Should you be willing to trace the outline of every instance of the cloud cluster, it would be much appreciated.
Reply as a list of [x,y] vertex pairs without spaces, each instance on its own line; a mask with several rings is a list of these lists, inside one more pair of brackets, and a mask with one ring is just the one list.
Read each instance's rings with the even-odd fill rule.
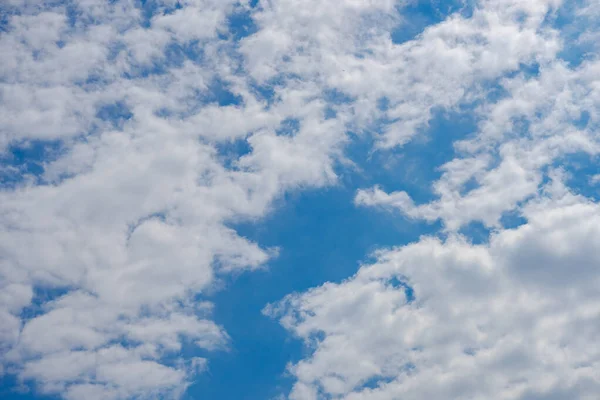
[[[592,0],[570,7],[557,0],[489,0],[459,2],[443,20],[402,41],[392,35],[409,24],[411,1],[371,0],[236,1],[208,0],[45,1],[13,0],[0,4],[0,110],[1,191],[0,200],[0,370],[34,382],[42,391],[73,399],[171,398],[181,395],[196,374],[208,367],[207,351],[229,347],[227,332],[211,320],[211,305],[205,295],[223,275],[263,267],[276,252],[240,236],[230,225],[235,221],[260,219],[283,192],[336,184],[338,170],[361,160],[348,160],[343,147],[357,135],[371,135],[374,151],[396,151],[426,129],[436,110],[473,113],[479,121],[477,131],[455,144],[455,159],[441,166],[442,175],[432,186],[439,199],[416,205],[409,192],[387,193],[378,187],[358,191],[356,204],[393,207],[414,218],[444,222],[446,239],[423,238],[418,243],[378,253],[378,260],[341,284],[328,283],[303,294],[295,294],[266,310],[314,348],[314,354],[290,367],[297,380],[290,398],[503,398],[507,399],[584,398],[598,392],[593,342],[598,305],[595,254],[599,206],[569,189],[568,168],[559,168],[570,154],[596,156],[600,65],[591,55],[574,62],[565,42],[584,55],[594,51],[598,8]],[[476,245],[456,232],[477,220],[495,231],[486,244]],[[501,220],[509,212],[520,214],[526,223],[509,229]]]
[[[25,1],[2,4],[2,14],[9,16],[0,38],[0,51],[4,54],[0,69],[0,124],[4,182],[0,195],[0,355],[4,372],[35,383],[42,391],[73,399],[170,398],[182,394],[195,374],[206,368],[205,352],[228,347],[228,335],[210,319],[211,306],[203,295],[225,274],[260,267],[276,253],[238,235],[229,225],[234,220],[259,218],[267,212],[273,200],[289,189],[324,186],[335,182],[334,164],[345,137],[343,120],[327,118],[320,88],[312,82],[296,82],[292,79],[260,87],[245,73],[237,42],[232,39],[229,17],[250,12],[247,4],[221,1],[159,2],[150,3],[93,1],[39,4]],[[297,122],[297,130],[287,129],[289,119]],[[235,151],[236,145],[245,145],[249,151]],[[268,97],[260,93],[268,90],[275,92]]]
[[503,214],[513,211],[523,202],[535,195],[551,170],[558,165],[569,166],[565,159],[574,154],[594,158],[600,149],[597,133],[599,117],[600,95],[597,83],[600,79],[600,63],[596,60],[585,61],[575,68],[569,68],[565,60],[555,60],[541,66],[539,74],[534,77],[527,77],[522,74],[503,80],[501,84],[507,95],[497,102],[487,102],[477,111],[482,115],[476,136],[455,143],[458,156],[440,167],[443,175],[432,186],[439,199],[425,204],[415,205],[407,192],[386,193],[378,187],[359,191],[356,197],[356,204],[397,208],[408,216],[433,221],[441,219],[448,230],[455,230],[476,220],[490,227],[498,227]]
[[[481,1],[469,11],[467,2],[441,23],[429,26],[414,39],[399,43],[390,36],[393,29],[401,30],[410,22],[403,19],[403,10],[410,2],[395,2],[387,0],[356,2],[314,1],[273,1],[254,16],[260,31],[243,41],[241,50],[247,55],[249,74],[260,81],[269,79],[283,72],[310,79],[329,89],[343,94],[349,102],[349,111],[353,117],[352,128],[356,131],[372,131],[375,123],[383,124],[382,130],[377,132],[378,148],[390,148],[407,143],[421,129],[426,127],[435,109],[452,109],[481,96],[482,85],[495,81],[507,73],[518,71],[522,66],[553,59],[560,47],[556,32],[544,24],[545,19],[561,2],[550,0],[538,0],[529,2],[507,1]],[[380,100],[385,100],[386,106],[382,109]]]
[[267,315],[280,317],[283,325],[315,350],[311,356],[290,367],[297,380],[289,399],[343,398],[348,399],[445,399],[452,398],[525,400],[569,398],[593,399],[600,389],[598,370],[600,355],[595,349],[600,313],[598,238],[599,205],[571,193],[558,180],[550,183],[544,195],[522,208],[527,224],[494,233],[486,244],[473,245],[464,236],[452,234],[444,240],[428,237],[406,246],[379,252],[375,263],[362,266],[356,275],[339,284],[329,283],[302,294],[290,295],[280,303],[266,308]]
[[[522,58],[515,74],[499,69],[497,81],[476,73],[480,59],[471,56],[465,63],[475,75],[472,82],[459,76],[460,101],[439,104],[447,109],[472,101],[471,105],[455,111],[472,113],[478,122],[476,131],[454,143],[454,158],[439,167],[442,176],[431,185],[437,199],[417,205],[408,190],[389,193],[379,186],[357,191],[356,205],[382,207],[400,212],[411,218],[442,222],[444,229],[437,237],[426,236],[409,245],[376,252],[374,263],[363,265],[355,275],[340,283],[327,283],[303,293],[292,294],[265,309],[265,314],[278,319],[284,327],[306,343],[312,354],[288,367],[296,381],[289,399],[503,399],[520,400],[572,398],[594,399],[600,389],[599,354],[595,349],[600,311],[597,229],[600,209],[595,200],[577,193],[597,181],[597,175],[583,176],[579,164],[593,162],[598,153],[599,66],[588,40],[597,30],[593,3],[563,6],[557,2],[482,2],[469,19],[454,16],[426,30],[412,45],[425,41],[430,34],[448,29],[463,39],[468,27],[481,29],[473,42],[460,42],[459,50],[468,52],[480,45],[484,53],[497,46],[485,39],[483,17],[515,28],[502,30],[498,24],[489,31],[507,43],[524,31],[528,34],[511,43],[537,43],[542,51]],[[477,245],[468,234],[472,223],[482,223],[490,235]],[[505,49],[495,52],[494,66],[502,66],[510,57]],[[575,57],[568,50],[578,47],[587,51]],[[428,104],[420,103],[420,117],[428,109]],[[429,89],[418,93],[436,93],[436,100],[444,97]],[[454,68],[447,64],[449,78]],[[447,85],[442,92],[453,93]],[[480,71],[494,71],[488,66]]]

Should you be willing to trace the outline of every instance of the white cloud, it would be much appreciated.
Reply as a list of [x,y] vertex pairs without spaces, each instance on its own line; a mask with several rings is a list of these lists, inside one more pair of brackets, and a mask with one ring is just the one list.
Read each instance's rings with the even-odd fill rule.
[[[443,176],[431,186],[440,199],[428,203],[415,205],[408,194],[402,191],[387,194],[379,188],[360,190],[356,197],[356,204],[396,208],[410,217],[421,218],[431,221],[441,219],[448,230],[456,230],[473,221],[479,221],[490,227],[498,227],[503,214],[518,209],[520,203],[536,195],[546,175],[543,171],[557,163],[562,164],[562,159],[572,154],[584,154],[591,157],[597,155],[600,149],[596,133],[598,121],[597,110],[600,98],[596,83],[600,78],[598,61],[591,60],[574,69],[568,68],[562,60],[556,60],[543,66],[539,76],[528,78],[521,75],[503,81],[508,96],[498,101],[486,103],[479,109],[482,117],[477,134],[472,138],[455,143],[457,157],[440,167]],[[588,117],[584,125],[579,124],[583,115]],[[476,187],[470,188],[471,182]]]
[[[267,314],[279,317],[283,325],[314,349],[313,354],[289,368],[297,380],[290,399],[333,398],[360,399],[445,399],[449,398],[506,399],[595,398],[600,386],[596,370],[600,355],[594,348],[600,305],[597,268],[600,262],[596,254],[600,210],[596,204],[561,190],[531,202],[524,209],[527,224],[514,229],[499,231],[491,236],[489,244],[471,245],[463,236],[451,235],[444,241],[427,236],[407,246],[378,252],[376,263],[362,266],[356,275],[339,284],[328,283],[302,294],[289,295],[283,302],[266,308]],[[404,288],[396,284],[399,279],[414,289],[415,300],[411,302]]]
[[[240,50],[246,55],[248,72],[259,81],[271,79],[285,73],[311,78],[356,100],[351,109],[358,129],[368,129],[375,120],[388,121],[378,141],[380,147],[389,148],[406,143],[422,128],[426,126],[435,108],[453,108],[477,95],[482,83],[496,79],[511,71],[517,71],[521,65],[554,58],[560,47],[556,32],[542,24],[544,16],[561,3],[557,1],[520,2],[516,1],[484,1],[476,6],[472,18],[454,15],[439,24],[429,27],[415,39],[398,45],[391,42],[390,31],[400,20],[400,15],[394,13],[395,3],[388,1],[334,3],[317,1],[295,2],[282,1],[270,3],[254,16],[261,29],[254,35],[243,40]],[[389,109],[384,111],[377,110],[377,101],[385,96],[389,101]]]
[[[16,374],[20,380],[32,380],[42,391],[74,399],[171,398],[183,394],[193,375],[207,369],[207,359],[180,354],[184,342],[206,350],[226,349],[230,345],[227,333],[210,319],[210,306],[199,299],[226,273],[262,267],[275,253],[239,235],[226,225],[233,220],[261,217],[284,191],[333,184],[336,178],[333,168],[345,139],[343,120],[326,120],[320,89],[312,82],[282,81],[272,105],[251,91],[252,80],[235,72],[240,62],[234,43],[218,37],[234,4],[217,1],[194,2],[163,16],[163,11],[176,4],[162,4],[146,28],[143,13],[130,2],[108,3],[89,1],[76,4],[74,26],[62,6],[40,9],[19,3],[0,44],[7,61],[0,67],[2,99],[0,117],[2,151],[14,146],[44,146],[45,141],[58,141],[58,151],[39,161],[44,170],[0,191],[0,347],[3,371]],[[232,167],[227,167],[217,147],[232,140],[245,140],[251,151],[243,157],[234,153]],[[210,87],[218,79],[242,100],[239,105],[217,106]],[[177,61],[169,58],[168,47],[185,47],[205,58]],[[299,120],[299,131],[289,138],[274,134],[286,117]],[[48,288],[59,294],[52,299],[38,295]],[[110,110],[128,116],[117,121]]]
[[[288,368],[296,380],[289,399],[446,399],[450,398],[530,400],[564,398],[591,399],[597,396],[600,378],[596,372],[600,357],[594,346],[600,307],[596,230],[600,210],[594,201],[575,195],[567,186],[570,155],[593,157],[597,155],[598,61],[593,57],[574,65],[557,57],[562,48],[557,32],[547,27],[548,11],[560,2],[481,2],[470,19],[455,16],[426,30],[418,39],[393,48],[398,51],[438,45],[435,60],[420,52],[414,60],[440,62],[440,67],[421,66],[404,86],[389,78],[389,91],[407,87],[399,96],[416,93],[414,102],[401,102],[387,111],[388,116],[396,108],[402,130],[384,132],[382,147],[400,144],[428,121],[433,106],[452,108],[464,102],[478,100],[476,134],[455,143],[454,159],[439,167],[443,175],[431,186],[438,199],[418,205],[405,190],[387,193],[378,186],[357,191],[355,204],[398,209],[408,217],[444,222],[443,238],[424,237],[412,244],[378,252],[376,263],[362,266],[355,275],[340,283],[326,283],[303,293],[289,295],[282,302],[265,307],[266,314],[279,319],[282,325],[305,342],[312,353]],[[456,231],[477,220],[492,229],[487,242],[477,246]],[[524,218],[523,225],[508,230],[500,220],[508,211]],[[488,97],[487,84],[498,78],[502,97]],[[539,73],[504,74],[521,69],[520,62],[539,69]],[[443,85],[436,80],[436,72],[444,73]]]
[[[181,2],[156,1],[157,11],[150,17],[132,1],[78,1],[70,11],[58,4],[14,0],[0,6],[11,17],[0,38],[0,150],[57,141],[59,149],[41,162],[44,172],[0,191],[0,342],[3,369],[35,382],[43,391],[74,399],[175,398],[185,390],[191,376],[207,368],[207,358],[185,358],[178,354],[184,340],[208,350],[228,347],[228,334],[211,320],[209,304],[193,302],[227,272],[261,268],[275,253],[236,234],[228,222],[262,217],[284,191],[335,184],[348,131],[373,133],[379,150],[401,146],[427,125],[435,108],[451,109],[486,97],[485,85],[535,62],[544,66],[539,79],[510,78],[501,82],[511,96],[480,108],[486,118],[476,139],[461,143],[464,154],[444,167],[444,174],[435,187],[441,200],[416,206],[407,194],[364,191],[356,202],[394,205],[417,218],[442,219],[450,229],[478,219],[493,227],[499,215],[539,191],[542,169],[561,155],[576,151],[597,152],[591,131],[595,120],[597,63],[589,62],[574,70],[553,61],[561,47],[558,32],[545,25],[544,18],[561,4],[556,0],[516,1],[480,1],[470,18],[455,14],[403,44],[393,43],[389,32],[401,22],[402,1],[264,1],[251,11],[247,2],[205,0]],[[307,338],[317,329],[328,334],[313,359],[300,363],[293,371],[299,378],[293,396],[304,399],[328,393],[346,394],[372,375],[399,376],[408,367],[397,360],[405,354],[380,350],[403,339],[391,335],[404,324],[395,320],[396,305],[405,303],[403,291],[384,282],[385,278],[360,278],[361,274],[341,285],[328,284],[290,302],[306,299],[317,318],[299,322],[287,317],[283,322]],[[431,346],[441,366],[450,365],[441,343],[472,333],[467,326],[450,327],[447,338],[417,331],[443,316],[440,293],[451,293],[448,285],[461,285],[490,301],[475,289],[494,288],[489,276],[513,282],[508,266],[496,273],[496,246],[515,256],[501,265],[519,265],[536,256],[518,247],[522,240],[549,252],[547,262],[559,273],[571,250],[549,244],[533,216],[527,228],[501,232],[489,248],[471,246],[457,239],[442,243],[430,239],[388,254],[409,259],[422,250],[443,271],[473,268],[481,262],[492,269],[475,276],[448,277],[444,284],[431,274],[431,308],[401,317],[416,323],[408,338]],[[385,327],[370,336],[341,322],[330,336],[327,319],[347,314],[369,327],[369,305],[382,313]],[[227,15],[250,11],[258,31],[236,43],[227,34]],[[528,137],[519,142],[510,136],[514,115],[535,119]],[[590,111],[590,127],[563,131],[576,109]],[[555,234],[583,240],[580,251],[592,251],[580,224],[573,223],[573,230]],[[221,148],[235,141],[245,142],[248,154],[222,154]],[[219,84],[237,100],[222,106],[211,91]],[[277,131],[290,119],[298,122],[297,132],[283,135]],[[473,178],[481,187],[461,196],[462,185]],[[45,300],[37,292],[50,288],[64,294]],[[425,288],[417,286],[418,301],[427,301]],[[128,116],[115,121],[108,108]],[[385,111],[377,106],[383,97],[390,101]],[[335,291],[337,303],[321,303]],[[579,201],[581,213],[594,207]],[[365,350],[373,353],[355,366]],[[576,210],[552,203],[557,210]],[[355,353],[340,350],[356,345]],[[409,268],[416,282],[422,277]],[[320,320],[321,309],[329,316]]]

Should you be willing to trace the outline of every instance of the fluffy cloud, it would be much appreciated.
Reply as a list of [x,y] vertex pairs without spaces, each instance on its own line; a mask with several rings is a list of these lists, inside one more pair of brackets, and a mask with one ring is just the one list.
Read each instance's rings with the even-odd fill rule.
[[[357,204],[395,206],[412,217],[445,222],[448,240],[426,238],[410,246],[380,253],[378,262],[342,284],[327,284],[302,295],[293,295],[269,312],[281,315],[284,325],[317,347],[314,355],[291,368],[298,380],[292,398],[355,396],[435,398],[443,393],[487,397],[500,392],[506,398],[583,397],[594,390],[594,352],[582,350],[593,335],[595,259],[580,254],[593,253],[597,205],[560,188],[561,174],[554,174],[555,186],[543,186],[561,158],[574,153],[597,154],[598,63],[591,59],[576,65],[560,58],[565,38],[553,22],[564,7],[559,0],[466,2],[447,18],[403,42],[396,42],[389,33],[408,24],[402,11],[413,3],[389,1],[239,1],[83,1],[73,2],[13,0],[3,3],[0,42],[0,137],[5,183],[0,192],[0,351],[2,370],[34,383],[44,391],[72,399],[171,398],[183,394],[193,375],[207,369],[206,351],[230,347],[226,331],[211,320],[211,305],[204,296],[224,274],[260,268],[276,253],[238,235],[229,222],[263,217],[284,191],[335,185],[337,168],[350,163],[343,148],[356,135],[372,135],[375,151],[396,151],[426,128],[435,110],[470,109],[480,120],[477,134],[456,144],[456,158],[442,167],[443,175],[433,186],[440,199],[416,205],[409,193],[367,189],[357,193]],[[568,27],[569,39],[581,49],[593,48],[595,4],[590,1],[571,13],[593,28]],[[474,246],[453,231],[478,220],[497,231],[487,245]],[[507,231],[499,221],[505,212],[518,210],[528,223]],[[581,327],[582,335],[562,354],[568,324]],[[571,275],[564,267],[575,259],[578,274]],[[180,353],[191,344],[202,357]],[[401,281],[415,288],[416,301],[411,296]],[[502,366],[515,372],[498,378]],[[554,336],[536,334],[550,326]],[[502,89],[498,100],[489,88]],[[541,187],[554,191],[541,197]],[[525,70],[540,69],[532,78]],[[559,370],[559,361],[573,367]]]
[[513,229],[502,230],[493,234],[487,244],[473,245],[465,237],[453,234],[443,240],[427,236],[407,246],[378,252],[376,263],[362,266],[356,275],[339,284],[329,283],[302,294],[290,295],[280,303],[266,308],[267,314],[281,318],[281,323],[315,350],[311,356],[290,367],[297,380],[290,399],[342,398],[349,399],[436,399],[459,398],[484,399],[545,399],[564,398],[593,399],[600,388],[597,368],[600,357],[594,345],[598,332],[597,321],[600,316],[600,294],[598,290],[598,226],[600,210],[596,203],[572,194],[556,182],[548,193],[522,209],[528,223]]
[[[594,55],[572,59],[568,51],[570,43],[589,49],[587,38],[598,28],[583,11],[593,12],[591,3],[549,13],[550,7],[560,7],[559,2],[482,2],[469,19],[456,15],[424,31],[418,39],[396,48],[423,45],[427,39],[448,31],[460,38],[456,50],[468,55],[464,64],[444,62],[445,77],[453,77],[455,65],[464,65],[468,79],[458,73],[457,96],[445,103],[444,94],[453,93],[451,85],[409,89],[433,96],[434,102],[417,102],[418,127],[428,122],[433,104],[449,109],[473,101],[475,105],[454,109],[472,113],[478,122],[476,131],[454,143],[453,159],[439,167],[442,176],[430,186],[438,198],[419,205],[407,190],[388,193],[379,185],[357,191],[355,201],[358,206],[374,206],[397,210],[411,218],[442,222],[444,229],[437,237],[426,236],[411,244],[375,252],[376,262],[362,266],[355,275],[340,283],[326,283],[303,293],[292,294],[265,309],[265,314],[278,319],[285,328],[304,341],[311,354],[289,366],[289,372],[297,379],[289,399],[506,399],[521,400],[566,398],[591,399],[598,393],[600,378],[596,371],[600,356],[594,349],[600,305],[596,226],[600,213],[596,200],[576,194],[597,181],[596,175],[585,178],[582,186],[569,187],[574,176],[581,178],[571,157],[594,160],[598,153],[598,60]],[[480,222],[489,230],[482,244],[474,244],[468,229],[472,222]],[[576,18],[560,31],[554,30],[551,16],[556,12]],[[403,144],[384,130],[383,147]],[[531,43],[532,47],[502,46],[521,34],[520,44]],[[501,59],[482,67],[492,47]],[[430,78],[423,81],[435,83],[435,68],[423,68]],[[412,137],[411,125],[403,125],[402,131]],[[506,216],[518,216],[521,221],[506,221]],[[406,106],[399,115],[412,115]],[[471,43],[470,29],[478,29]],[[409,80],[417,86],[419,78]]]
[[[207,359],[193,355],[230,346],[227,333],[210,319],[211,306],[202,295],[227,273],[262,267],[276,253],[238,235],[228,224],[234,220],[260,218],[282,192],[300,187],[318,187],[335,182],[334,166],[345,138],[343,119],[326,119],[326,103],[314,82],[282,81],[268,98],[255,92],[252,80],[238,71],[242,61],[228,36],[228,15],[247,11],[247,5],[213,1],[183,3],[167,2],[140,9],[133,2],[88,2],[34,6],[26,2],[2,5],[9,18],[0,46],[6,57],[0,68],[2,101],[0,109],[5,185],[0,193],[0,347],[3,370],[35,384],[43,391],[69,398],[109,399],[177,397],[184,392],[193,375],[206,369]],[[16,151],[38,153],[26,161],[12,160]],[[240,140],[250,149],[242,154],[227,148]],[[298,131],[284,133],[287,119],[297,121]],[[197,349],[183,355],[184,346]]]
[[[455,13],[439,24],[428,27],[417,37],[404,43],[394,43],[390,35],[392,28],[403,29],[402,14],[394,14],[394,8],[409,5],[382,0],[365,2],[282,1],[270,3],[254,16],[260,31],[242,41],[241,50],[247,57],[249,74],[260,81],[271,79],[283,72],[309,78],[352,99],[353,129],[371,131],[376,122],[384,122],[384,128],[378,135],[379,148],[391,148],[404,144],[429,122],[434,109],[444,108],[451,109],[480,96],[481,85],[491,82],[510,72],[519,70],[522,65],[553,59],[560,46],[556,33],[544,23],[545,16],[559,5],[560,1],[481,1],[469,17]],[[388,104],[385,110],[378,109],[380,99],[386,99]]]
[[554,59],[540,66],[540,73],[532,77],[523,72],[512,78],[506,78],[501,81],[501,86],[506,92],[506,96],[497,101],[486,100],[478,110],[479,118],[478,129],[474,137],[455,142],[456,157],[440,167],[443,175],[431,186],[440,199],[424,204],[415,205],[409,194],[403,191],[387,193],[379,187],[357,191],[356,203],[360,205],[389,207],[396,209],[413,218],[421,218],[431,221],[441,219],[448,230],[457,230],[473,221],[479,221],[490,227],[498,227],[503,214],[517,209],[522,202],[535,195],[553,166],[565,164],[564,159],[573,154],[595,157],[600,149],[597,135],[599,98],[598,86],[600,65],[597,60],[588,60],[573,68],[569,68],[568,63],[561,59]]

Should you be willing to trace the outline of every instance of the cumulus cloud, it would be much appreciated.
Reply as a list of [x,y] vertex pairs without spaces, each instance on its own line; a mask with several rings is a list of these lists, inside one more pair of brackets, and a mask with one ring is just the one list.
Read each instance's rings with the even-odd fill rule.
[[[0,38],[0,47],[6,56],[0,68],[2,98],[0,120],[5,182],[0,193],[0,346],[3,369],[47,392],[73,399],[171,398],[182,394],[195,374],[207,369],[207,359],[192,354],[228,348],[228,334],[211,320],[211,306],[202,295],[226,274],[262,267],[276,252],[249,241],[228,226],[231,221],[260,218],[283,191],[332,184],[337,179],[333,168],[345,138],[343,119],[327,119],[320,88],[311,81],[285,80],[264,89],[276,92],[271,97],[257,93],[252,79],[245,75],[237,45],[228,36],[228,15],[249,10],[246,3],[214,1],[186,2],[160,2],[142,7],[133,1],[32,4],[23,1],[1,5],[9,20]],[[245,155],[226,150],[234,141],[243,141],[250,149]],[[287,119],[298,120],[298,132],[279,132]],[[15,160],[15,151],[30,155],[31,160]],[[184,346],[199,349],[190,355],[181,353]]]
[[[384,121],[384,129],[378,133],[378,148],[392,148],[406,143],[428,123],[435,109],[443,108],[452,109],[481,95],[481,84],[495,80],[510,72],[519,70],[522,65],[553,59],[560,46],[556,33],[543,24],[545,16],[559,5],[559,1],[483,1],[474,8],[471,17],[455,13],[442,22],[426,28],[418,37],[403,43],[394,43],[389,32],[398,25],[403,28],[402,15],[393,11],[411,3],[387,1],[352,2],[316,1],[273,1],[254,16],[260,31],[242,41],[241,50],[247,57],[249,74],[261,82],[284,72],[310,78],[353,99],[351,108],[354,129],[371,131],[374,123]],[[378,109],[379,99],[386,99],[389,103],[385,110]]]
[[[181,396],[195,375],[211,367],[208,352],[232,346],[226,331],[212,320],[206,294],[226,274],[261,268],[277,253],[243,237],[230,227],[232,221],[260,219],[284,192],[336,184],[340,167],[351,164],[344,147],[355,137],[369,135],[375,152],[397,151],[426,129],[436,110],[467,111],[478,118],[477,132],[455,144],[455,158],[441,167],[441,177],[432,186],[439,199],[420,205],[405,191],[389,193],[379,186],[357,192],[356,204],[397,208],[411,217],[444,223],[446,239],[425,238],[411,245],[379,253],[377,262],[341,284],[329,283],[266,309],[316,350],[314,354],[290,368],[298,380],[290,396],[296,400],[326,397],[421,398],[463,397],[533,399],[555,396],[584,398],[597,390],[593,370],[597,355],[584,349],[595,333],[591,322],[596,314],[595,267],[596,204],[569,191],[566,173],[556,168],[570,154],[597,155],[598,61],[587,56],[579,64],[565,58],[566,40],[587,51],[594,48],[596,4],[590,1],[570,9],[558,0],[461,2],[456,11],[403,42],[390,35],[409,22],[403,13],[413,2],[391,1],[224,1],[214,0],[134,2],[89,0],[74,2],[13,0],[0,4],[0,53],[0,150],[2,154],[0,208],[0,370],[32,382],[43,391],[72,399],[168,398]],[[473,245],[457,231],[476,220],[495,230],[487,245]],[[500,219],[507,212],[521,213],[527,224],[506,230]],[[565,8],[574,21],[585,20],[587,29],[572,23],[562,30],[555,23]],[[568,340],[568,326],[580,326],[582,336]],[[181,354],[189,344],[203,356]]]
[[567,61],[557,58],[540,65],[538,74],[530,76],[525,72],[501,80],[500,85],[507,95],[499,100],[484,99],[482,104],[476,111],[479,117],[478,128],[473,137],[454,142],[456,157],[438,168],[442,171],[441,178],[432,184],[432,189],[439,199],[423,204],[414,204],[409,194],[403,191],[388,193],[378,187],[358,190],[355,202],[360,205],[382,206],[398,210],[411,217],[434,221],[440,219],[448,230],[457,230],[473,221],[481,222],[489,227],[498,227],[503,214],[517,209],[522,202],[535,195],[553,167],[561,164],[571,155],[578,154],[593,158],[598,154],[599,146],[596,132],[598,127],[598,97],[597,83],[600,78],[598,74],[600,64],[595,59],[587,60],[575,67],[569,67]]
[[[430,184],[436,199],[419,205],[408,190],[388,192],[380,185],[358,190],[354,202],[359,206],[375,206],[395,210],[411,218],[442,222],[444,228],[437,236],[424,236],[414,243],[374,253],[376,261],[362,266],[356,274],[339,283],[328,282],[303,293],[290,294],[278,303],[267,306],[264,311],[305,343],[311,353],[287,368],[296,380],[289,399],[519,399],[596,398],[599,388],[598,355],[594,348],[599,312],[597,235],[594,231],[600,211],[595,199],[576,194],[585,187],[570,185],[579,160],[594,160],[598,153],[598,61],[594,54],[573,59],[568,51],[571,40],[589,50],[584,40],[597,30],[594,20],[590,25],[591,3],[565,8],[558,2],[481,2],[471,17],[453,16],[427,30],[404,47],[421,45],[435,33],[450,32],[459,40],[456,50],[469,55],[463,64],[470,77],[460,76],[455,99],[443,103],[444,94],[453,93],[451,86],[443,86],[442,93],[411,87],[420,94],[434,94],[434,102],[418,102],[418,127],[427,123],[432,104],[450,109],[473,101],[472,105],[454,111],[472,113],[477,123],[476,131],[454,143],[451,160],[439,166],[440,178]],[[490,38],[507,43],[521,34],[520,42],[533,44],[510,55]],[[476,221],[488,229],[482,244],[475,244],[467,228]],[[558,29],[552,18],[558,13],[575,18]],[[478,67],[492,47],[497,59],[485,68]],[[383,139],[383,147],[403,143],[392,140],[388,130]],[[425,81],[435,83],[435,68],[423,68],[431,77]],[[510,57],[523,55],[512,73]],[[454,64],[439,68],[453,78]],[[399,115],[412,115],[405,107]],[[597,180],[593,174],[587,183],[594,184]],[[505,221],[508,215],[519,221]],[[469,41],[471,31],[477,40]]]
[[267,314],[278,317],[284,326],[307,343],[315,352],[289,368],[297,381],[290,395],[291,399],[339,398],[352,399],[446,399],[450,398],[495,399],[545,399],[564,398],[593,399],[600,388],[597,370],[599,355],[594,346],[600,309],[598,286],[597,226],[600,210],[596,203],[556,187],[549,193],[528,204],[523,210],[527,223],[517,228],[497,231],[486,244],[473,245],[464,236],[453,234],[444,240],[427,236],[409,245],[379,252],[375,263],[362,266],[354,276],[339,284],[329,283],[302,294],[291,295],[265,310]]
[[564,61],[557,60],[545,67],[538,76],[528,79],[521,76],[505,80],[503,84],[508,93],[507,97],[497,102],[485,104],[480,111],[482,115],[477,134],[472,138],[455,143],[458,156],[440,167],[442,175],[432,186],[439,199],[428,203],[415,205],[408,194],[403,191],[388,193],[377,187],[358,191],[355,201],[360,205],[389,207],[397,209],[411,217],[434,221],[441,218],[448,230],[456,230],[473,221],[479,221],[490,227],[498,227],[503,214],[517,209],[522,202],[535,195],[548,175],[549,168],[561,164],[569,155],[578,154],[594,158],[600,149],[596,133],[598,125],[598,96],[596,83],[600,77],[598,61],[589,61],[574,69],[567,68]]

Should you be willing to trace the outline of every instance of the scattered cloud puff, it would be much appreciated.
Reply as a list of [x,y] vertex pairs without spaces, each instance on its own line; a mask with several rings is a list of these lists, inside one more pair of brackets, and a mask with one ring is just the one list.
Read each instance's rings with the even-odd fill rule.
[[[0,53],[0,147],[2,154],[0,208],[0,371],[34,383],[41,391],[72,399],[178,398],[197,374],[210,367],[210,352],[231,346],[227,332],[211,319],[211,305],[206,296],[226,275],[263,267],[277,252],[243,238],[231,226],[232,221],[261,219],[284,192],[335,185],[340,170],[361,165],[344,152],[355,137],[370,137],[374,152],[402,152],[402,146],[425,132],[437,109],[475,115],[477,132],[464,132],[431,188],[438,198],[419,205],[407,190],[388,193],[377,185],[357,191],[356,205],[393,207],[412,218],[443,222],[444,232],[402,247],[378,251],[377,260],[340,284],[328,283],[303,293],[293,294],[265,309],[314,351],[288,369],[297,380],[289,399],[345,398],[352,399],[492,398],[513,399],[590,398],[598,392],[597,355],[593,349],[599,305],[597,289],[598,205],[569,186],[568,156],[596,157],[600,67],[595,54],[598,7],[592,0],[571,6],[555,0],[461,2],[455,11],[402,42],[390,34],[407,23],[409,2],[384,0],[362,1],[126,1],[37,2],[13,0],[0,4]],[[475,245],[461,229],[479,221],[491,230],[489,241]],[[509,212],[520,216],[524,223],[509,228],[502,220]],[[568,42],[582,54],[564,53]]]

